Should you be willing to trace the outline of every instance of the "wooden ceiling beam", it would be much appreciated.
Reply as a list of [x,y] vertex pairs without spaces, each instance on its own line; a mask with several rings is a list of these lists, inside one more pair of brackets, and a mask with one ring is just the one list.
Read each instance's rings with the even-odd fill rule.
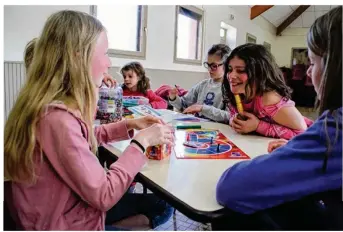
[[283,31],[296,19],[307,9],[311,6],[309,5],[301,5],[288,17],[277,27],[276,34],[277,36],[281,34],[282,30]]
[[272,7],[274,6],[272,5],[256,5],[250,8],[250,18],[251,20],[257,17]]

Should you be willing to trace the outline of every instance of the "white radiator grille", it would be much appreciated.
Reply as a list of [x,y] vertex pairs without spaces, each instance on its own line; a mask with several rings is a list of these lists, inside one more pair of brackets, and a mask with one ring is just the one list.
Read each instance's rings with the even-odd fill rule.
[[21,88],[24,84],[26,76],[25,75],[25,68],[23,62],[4,62],[4,86],[5,96],[4,100],[5,112],[5,120],[7,120],[9,114],[16,100],[18,94]]

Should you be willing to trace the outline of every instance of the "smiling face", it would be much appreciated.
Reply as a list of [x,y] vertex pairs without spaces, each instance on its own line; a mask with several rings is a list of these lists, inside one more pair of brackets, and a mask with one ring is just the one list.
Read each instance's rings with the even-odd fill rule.
[[247,84],[248,80],[248,76],[246,70],[246,65],[244,61],[236,56],[229,61],[228,68],[227,79],[229,83],[230,87],[231,90],[233,94],[245,94],[245,88]]

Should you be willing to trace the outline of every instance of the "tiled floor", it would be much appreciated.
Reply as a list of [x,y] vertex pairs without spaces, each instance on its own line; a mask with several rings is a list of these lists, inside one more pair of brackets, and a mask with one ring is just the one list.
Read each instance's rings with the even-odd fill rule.
[[[211,230],[211,226],[209,225],[196,222],[190,219],[178,211],[177,210],[174,216],[173,214],[173,218],[172,216],[169,221],[168,221],[164,224],[154,229],[154,231],[183,231],[206,231]],[[137,193],[141,193],[143,192],[143,188],[141,184],[137,183],[134,191]],[[148,189],[148,193],[150,192]]]
[[[175,230],[180,231],[207,231],[211,230],[211,225],[209,224],[204,224],[197,222],[194,221],[188,218],[180,212],[176,211],[176,214],[168,221],[164,224],[154,229],[154,231],[171,231]],[[304,116],[314,120],[317,118],[317,113],[313,109],[307,108],[298,107],[298,109]],[[135,190],[135,192],[139,193],[143,192],[142,185],[138,183],[137,184]]]
[[202,224],[194,221],[188,218],[179,212],[177,210],[176,213],[169,221],[162,225],[154,229],[156,231],[170,231],[174,230],[183,231],[204,231],[211,230],[211,226],[206,224]]

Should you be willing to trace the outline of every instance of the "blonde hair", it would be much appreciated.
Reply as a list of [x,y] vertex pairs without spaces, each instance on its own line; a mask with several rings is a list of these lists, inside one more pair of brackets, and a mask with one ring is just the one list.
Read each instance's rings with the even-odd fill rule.
[[88,124],[89,136],[88,141],[91,145],[92,151],[95,155],[97,151],[97,144],[94,134],[92,124],[96,106],[95,87],[92,80],[90,66],[92,56],[96,41],[101,32],[105,30],[101,22],[86,13],[74,11],[65,10],[56,13],[50,16],[47,21],[40,36],[35,44],[34,55],[27,74],[27,81],[21,90],[16,102],[11,111],[5,126],[4,157],[4,171],[5,179],[18,182],[35,181],[34,165],[37,157],[34,157],[34,152],[38,147],[42,158],[42,148],[37,146],[37,124],[41,115],[47,104],[57,101],[63,102],[69,108],[75,109],[81,111],[82,119]]
[[24,55],[24,60],[26,72],[27,72],[28,69],[32,61],[35,47],[35,43],[37,42],[37,38],[35,38],[28,42],[28,43],[25,48]]

